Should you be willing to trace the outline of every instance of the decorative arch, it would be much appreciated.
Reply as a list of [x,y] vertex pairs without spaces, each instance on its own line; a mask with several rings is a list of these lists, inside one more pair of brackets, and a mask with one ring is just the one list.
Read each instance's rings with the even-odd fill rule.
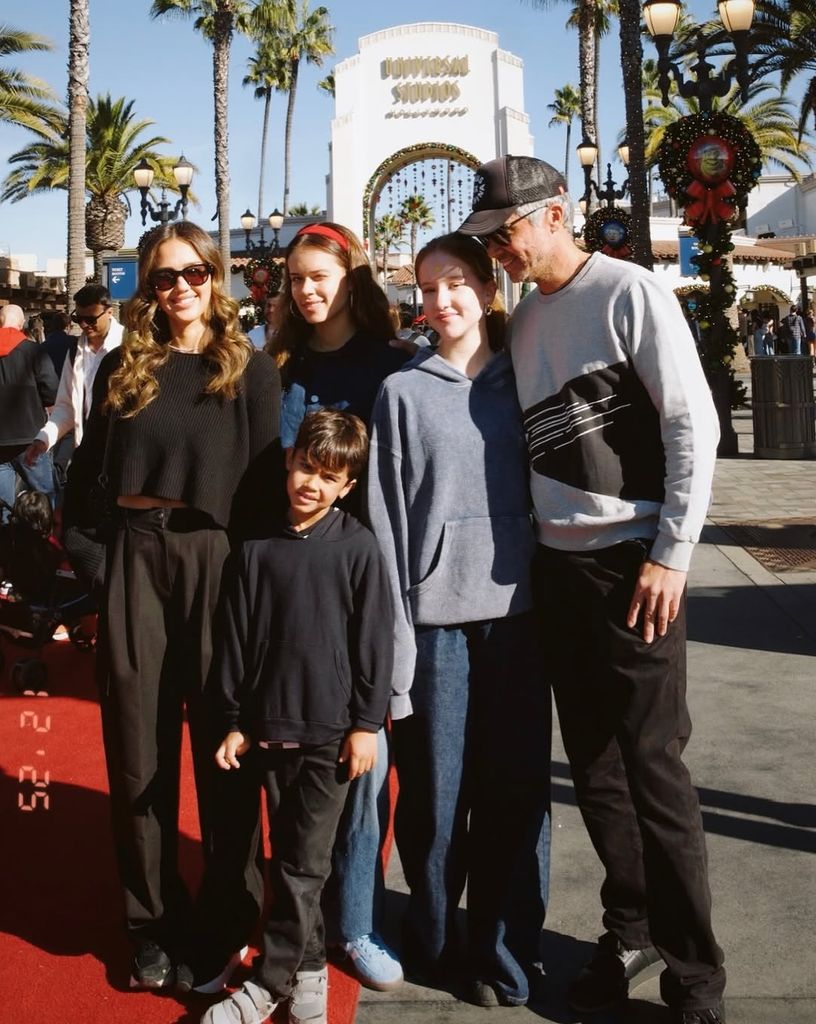
[[784,303],[790,304],[794,303],[792,297],[777,287],[770,285],[760,284],[747,287],[747,291],[753,292],[754,298],[749,300],[745,294],[740,301],[740,305],[749,305],[756,300],[757,293],[767,293]]
[[395,152],[380,164],[368,180],[363,193],[363,210],[364,242],[371,249],[374,233],[374,212],[383,188],[391,176],[405,166],[420,160],[437,157],[455,159],[474,170],[483,162],[473,154],[457,146],[445,143],[433,142],[424,142],[411,145]]

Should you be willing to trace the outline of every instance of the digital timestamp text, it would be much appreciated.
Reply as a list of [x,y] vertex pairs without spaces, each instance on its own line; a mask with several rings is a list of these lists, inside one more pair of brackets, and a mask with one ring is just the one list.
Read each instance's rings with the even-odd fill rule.
[[[45,737],[51,730],[51,715],[32,710],[24,710],[20,712],[19,726],[32,741],[32,752],[28,759],[35,763],[20,765],[18,773],[19,790],[17,800],[18,809],[24,812],[50,809],[50,796],[48,790],[50,779],[50,772],[44,765],[46,756]],[[47,691],[25,690],[22,696],[40,699],[48,697]]]

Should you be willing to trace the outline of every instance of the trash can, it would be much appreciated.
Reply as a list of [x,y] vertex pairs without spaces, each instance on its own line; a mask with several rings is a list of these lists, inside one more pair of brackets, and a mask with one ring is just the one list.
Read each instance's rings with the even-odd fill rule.
[[813,359],[809,356],[782,355],[778,356],[756,356],[751,358],[752,412],[754,439],[754,457],[769,459],[804,459],[816,457],[816,403],[814,399],[813,372]]

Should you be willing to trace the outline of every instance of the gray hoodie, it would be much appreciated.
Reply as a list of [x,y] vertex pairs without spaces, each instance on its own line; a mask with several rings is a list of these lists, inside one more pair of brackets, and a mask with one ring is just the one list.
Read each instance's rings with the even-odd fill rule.
[[384,553],[394,591],[396,611],[394,679],[392,683],[391,716],[397,720],[411,713],[409,692],[413,678],[415,658],[414,624],[442,626],[498,618],[522,613],[532,607],[530,572],[535,537],[531,526],[526,447],[510,359],[505,352],[497,354],[472,380],[438,355],[424,351],[383,382],[373,411],[368,482],[368,519]]

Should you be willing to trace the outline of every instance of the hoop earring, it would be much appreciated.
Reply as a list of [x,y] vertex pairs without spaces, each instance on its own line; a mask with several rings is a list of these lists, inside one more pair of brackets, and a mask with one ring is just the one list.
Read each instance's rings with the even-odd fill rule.
[[304,319],[293,299],[290,299],[289,307],[291,315],[296,318]]
[[484,308],[484,316],[489,317],[494,313],[494,309],[492,305],[488,303]]

